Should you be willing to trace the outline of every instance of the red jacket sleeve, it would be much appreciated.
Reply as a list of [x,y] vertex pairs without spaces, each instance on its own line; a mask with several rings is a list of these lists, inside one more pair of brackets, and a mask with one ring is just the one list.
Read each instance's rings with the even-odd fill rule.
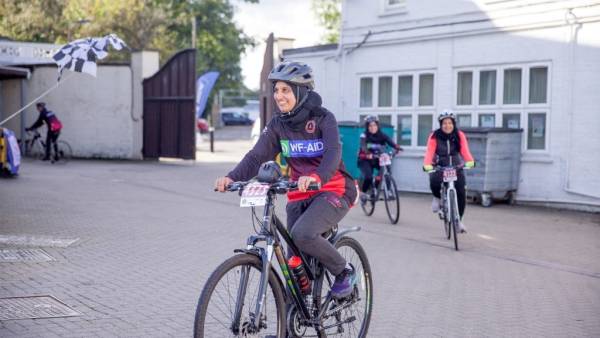
[[423,165],[431,165],[433,164],[433,160],[437,146],[437,141],[435,137],[433,137],[433,133],[431,133],[428,138],[427,147],[424,160]]
[[466,135],[461,131],[458,132],[459,136],[460,148],[460,153],[464,161],[467,162],[474,161],[474,159],[470,151]]

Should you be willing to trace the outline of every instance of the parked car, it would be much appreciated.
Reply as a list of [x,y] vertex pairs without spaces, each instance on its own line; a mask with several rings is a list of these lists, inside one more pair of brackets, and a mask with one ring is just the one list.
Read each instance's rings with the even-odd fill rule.
[[253,122],[247,115],[241,112],[221,112],[221,119],[224,125],[228,126],[229,125],[251,125]]
[[209,132],[209,125],[207,120],[203,118],[198,118],[197,121],[197,128],[200,133],[205,133]]
[[247,113],[249,118],[254,121],[260,116],[260,108],[259,101],[257,100],[247,100],[246,104],[243,108],[246,113]]

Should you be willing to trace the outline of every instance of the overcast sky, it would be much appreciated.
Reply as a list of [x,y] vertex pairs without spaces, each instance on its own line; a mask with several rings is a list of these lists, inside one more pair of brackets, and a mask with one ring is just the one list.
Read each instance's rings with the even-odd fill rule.
[[258,4],[251,4],[238,1],[233,2],[236,8],[235,20],[238,26],[248,35],[255,38],[259,43],[257,47],[243,55],[241,60],[242,72],[246,86],[253,89],[257,89],[259,85],[259,80],[265,46],[264,42],[271,31],[278,37],[295,38],[294,48],[319,44],[324,33],[311,10],[311,0],[260,0]]

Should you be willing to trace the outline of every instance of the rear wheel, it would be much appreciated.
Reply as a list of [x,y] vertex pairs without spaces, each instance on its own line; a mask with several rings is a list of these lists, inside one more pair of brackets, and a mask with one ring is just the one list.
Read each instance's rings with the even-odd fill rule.
[[385,182],[383,185],[383,189],[385,205],[387,214],[392,224],[396,224],[399,220],[400,210],[400,204],[398,192],[397,187],[395,181],[391,175],[385,175],[383,182]]
[[[281,286],[274,271],[271,271],[262,310],[260,316],[254,313],[258,297],[258,292],[262,268],[261,260],[256,256],[249,254],[240,254],[232,257],[220,265],[211,275],[205,285],[197,305],[194,327],[194,337],[198,338],[245,337],[264,336],[285,337],[286,324],[286,312],[284,294]],[[245,289],[240,287],[244,274],[247,280]],[[252,318],[257,318],[258,327],[252,327]],[[236,312],[239,316],[236,321]]]
[[58,152],[58,161],[55,163],[62,163],[62,164],[66,163],[71,159],[72,155],[72,150],[70,146],[67,142],[63,141],[59,141],[57,142]]
[[[340,304],[336,304],[332,302],[328,304],[328,308],[322,320],[322,325],[330,328],[320,331],[322,337],[344,337],[359,338],[366,337],[370,323],[372,308],[373,285],[370,265],[366,253],[358,241],[349,237],[342,237],[335,245],[338,251],[345,259],[349,263],[354,267],[357,280],[354,292],[350,299],[344,301]],[[321,300],[324,300],[329,292],[334,279],[334,277],[326,270],[323,278],[316,279],[315,286],[314,295],[321,295]]]

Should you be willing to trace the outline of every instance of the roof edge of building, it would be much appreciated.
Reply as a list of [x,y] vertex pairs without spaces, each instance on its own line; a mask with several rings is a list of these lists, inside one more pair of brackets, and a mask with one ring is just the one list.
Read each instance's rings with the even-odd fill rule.
[[286,49],[283,50],[282,53],[284,57],[294,55],[300,54],[320,52],[337,50],[338,48],[338,44],[336,43],[330,43],[332,44],[327,44],[311,46],[298,48]]

